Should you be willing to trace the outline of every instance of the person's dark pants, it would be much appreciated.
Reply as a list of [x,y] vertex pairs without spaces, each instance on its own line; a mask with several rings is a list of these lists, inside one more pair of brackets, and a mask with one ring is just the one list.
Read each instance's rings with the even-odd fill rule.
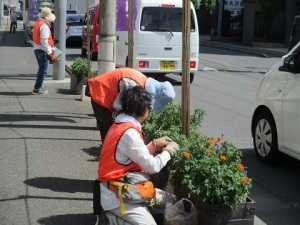
[[37,90],[41,88],[44,80],[47,75],[48,71],[49,62],[47,58],[47,55],[43,50],[39,49],[35,49],[34,51],[38,64],[39,67],[38,70],[36,77],[36,81],[34,87],[34,89],[38,89]]
[[17,22],[11,22],[10,27],[10,33],[12,30],[13,24],[15,24],[17,29]]
[[103,107],[97,103],[91,98],[91,102],[95,117],[97,121],[97,125],[98,125],[102,142],[103,144],[106,135],[109,129],[113,122],[112,121],[112,112],[106,108],[104,107]]

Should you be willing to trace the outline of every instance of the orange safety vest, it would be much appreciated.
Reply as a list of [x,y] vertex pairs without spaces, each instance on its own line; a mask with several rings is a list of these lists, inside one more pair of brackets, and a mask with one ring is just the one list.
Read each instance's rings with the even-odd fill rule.
[[[37,21],[36,21],[33,27],[33,32],[32,30],[33,34],[32,32],[33,41],[37,44],[41,45],[40,32],[40,27],[44,24],[46,24],[49,28],[50,30],[50,27],[45,21],[39,20]],[[53,42],[51,31],[48,39],[48,43],[50,46],[54,46],[54,40]]]
[[131,123],[128,122],[124,123],[114,123],[110,128],[107,134],[104,142],[102,146],[98,170],[98,181],[109,181],[119,179],[125,176],[126,172],[131,171],[142,171],[141,166],[134,162],[127,164],[121,164],[116,161],[115,156],[117,148],[118,143],[120,139],[125,132],[127,130],[131,128],[135,129],[139,132],[142,139],[144,139],[141,130],[137,127]]
[[108,109],[112,112],[113,110],[113,104],[116,98],[119,93],[119,83],[122,78],[128,78],[133,80],[137,83],[143,88],[145,88],[145,84],[147,79],[147,77],[140,72],[131,68],[119,68],[114,70],[113,70],[103,74],[95,77],[88,80],[89,90],[91,97],[95,102],[104,107]]

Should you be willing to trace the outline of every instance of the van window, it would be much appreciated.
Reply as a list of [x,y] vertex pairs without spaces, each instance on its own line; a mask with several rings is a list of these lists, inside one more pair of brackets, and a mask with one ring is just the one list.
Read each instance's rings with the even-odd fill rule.
[[66,17],[66,23],[70,26],[77,26],[82,25],[82,21],[84,20],[85,16],[85,14],[67,14]]
[[[144,7],[142,13],[140,28],[141,31],[159,31],[163,32],[167,30],[166,29],[171,31],[172,32],[182,32],[182,8],[171,8],[165,7],[167,8],[159,7]],[[191,32],[195,32],[195,25],[193,17],[193,13],[191,9]]]

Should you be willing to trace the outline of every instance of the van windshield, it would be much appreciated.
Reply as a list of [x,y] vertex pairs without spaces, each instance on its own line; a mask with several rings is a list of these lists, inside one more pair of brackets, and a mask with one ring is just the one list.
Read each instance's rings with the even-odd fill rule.
[[[144,7],[142,13],[140,28],[141,31],[153,31],[164,32],[168,31],[173,32],[182,32],[182,8],[156,7]],[[191,32],[195,32],[195,23],[193,18],[192,9],[191,11]]]

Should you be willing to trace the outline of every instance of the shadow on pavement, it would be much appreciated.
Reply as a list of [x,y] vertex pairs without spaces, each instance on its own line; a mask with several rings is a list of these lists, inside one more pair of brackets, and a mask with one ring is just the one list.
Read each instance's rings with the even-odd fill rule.
[[1,79],[10,79],[25,80],[35,80],[36,78],[36,74],[4,74],[2,75],[1,73]]
[[76,123],[76,121],[74,119],[66,118],[66,116],[62,116],[46,115],[35,115],[37,114],[32,115],[28,115],[22,114],[24,115],[16,114],[2,114],[0,118],[1,123],[2,122],[15,121],[13,122],[21,121],[25,122],[26,121],[46,121],[57,122],[61,122]]
[[24,38],[24,30],[17,30],[16,33],[9,33],[9,31],[5,31],[3,35],[3,40],[2,38],[1,46],[12,47],[23,47],[25,43]]
[[[93,162],[97,162],[99,161],[100,151],[100,145],[99,147],[95,147],[87,148],[82,149],[82,151],[93,157],[95,158],[87,161]],[[101,142],[100,139],[100,134],[99,137],[99,143]]]
[[249,177],[252,178],[252,188],[250,191],[250,198],[252,193],[255,196],[261,196],[255,199],[258,217],[267,224],[291,224],[295,221],[300,221],[300,188],[299,190],[300,184],[299,174],[300,168],[300,161],[284,155],[281,158],[281,163],[277,165],[268,165],[261,162],[257,159],[253,149],[242,149],[243,155],[242,162],[246,168]]
[[[92,187],[93,189],[93,181],[89,180],[82,180],[65,178],[55,177],[36,177],[38,178],[34,178],[26,180],[23,182],[26,184],[33,187],[43,189],[48,189],[57,192],[61,192],[74,193],[78,192],[91,193],[93,192]],[[57,223],[53,223],[51,224],[55,224]]]
[[75,225],[73,224],[80,225],[95,224],[96,220],[96,217],[92,214],[67,214],[63,215],[58,215],[44,218],[40,219],[37,221],[39,224],[46,225]]

